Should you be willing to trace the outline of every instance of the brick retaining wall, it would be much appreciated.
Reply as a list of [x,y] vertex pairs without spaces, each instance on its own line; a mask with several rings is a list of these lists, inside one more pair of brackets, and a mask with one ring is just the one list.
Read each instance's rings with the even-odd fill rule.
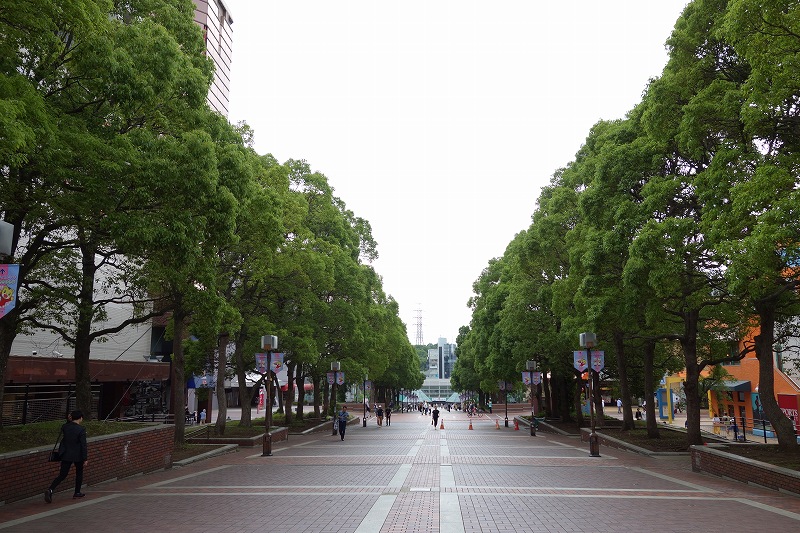
[[[174,442],[174,425],[159,425],[111,435],[87,438],[89,461],[84,470],[84,485],[94,485],[102,482],[172,467],[172,453]],[[60,463],[50,463],[47,459],[53,446],[48,446],[15,452],[0,454],[0,504],[16,501],[42,494],[52,480],[57,476]],[[69,476],[58,486],[57,491],[68,491],[70,495],[74,489],[74,467],[72,467]]]
[[746,483],[754,484],[771,489],[789,492],[800,496],[800,472],[783,468],[722,451],[708,446],[691,446],[692,470],[696,472],[704,472]]

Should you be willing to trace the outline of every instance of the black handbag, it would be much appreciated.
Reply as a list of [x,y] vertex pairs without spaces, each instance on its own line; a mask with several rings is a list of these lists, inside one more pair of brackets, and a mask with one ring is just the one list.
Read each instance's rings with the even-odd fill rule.
[[59,448],[62,441],[63,429],[60,432],[52,451],[50,453],[48,459],[49,462],[60,462],[62,453]]

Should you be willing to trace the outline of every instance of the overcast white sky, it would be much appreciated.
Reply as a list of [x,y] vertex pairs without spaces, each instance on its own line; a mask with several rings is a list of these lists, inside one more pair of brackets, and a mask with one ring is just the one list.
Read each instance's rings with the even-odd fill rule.
[[472,285],[491,258],[501,256],[514,235],[529,226],[539,192],[556,170],[570,162],[597,120],[622,118],[640,99],[648,80],[660,74],[667,59],[664,43],[688,0],[426,1],[326,1],[224,0],[233,17],[233,53],[230,122],[247,121],[254,130],[256,151],[273,154],[278,160],[305,159],[315,171],[323,173],[350,210],[371,223],[380,258],[373,266],[383,278],[385,291],[397,300],[412,343],[416,340],[416,310],[421,309],[424,343],[435,343],[440,336],[454,343],[460,326],[469,324]]

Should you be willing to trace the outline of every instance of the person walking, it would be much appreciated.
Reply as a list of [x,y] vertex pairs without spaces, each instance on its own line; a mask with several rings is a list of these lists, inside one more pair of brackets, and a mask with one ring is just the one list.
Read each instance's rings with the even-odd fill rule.
[[381,405],[378,405],[376,413],[376,417],[378,427],[382,426],[384,414],[384,411]]
[[75,410],[70,415],[68,422],[62,425],[61,431],[63,435],[59,449],[61,456],[59,475],[54,479],[44,494],[46,503],[52,503],[54,491],[59,484],[68,476],[71,466],[75,463],[75,487],[73,498],[82,498],[86,495],[81,492],[84,466],[88,463],[88,449],[86,437],[86,429],[82,427],[83,415],[81,411]]
[[622,413],[622,399],[620,398],[618,398],[616,404],[617,404],[618,412],[618,413]]
[[348,420],[349,416],[346,406],[343,406],[338,416],[338,430],[342,441],[344,440],[345,436],[347,420]]
[[434,429],[438,429],[438,425],[437,427],[439,415],[440,414],[437,406],[435,405],[433,406],[432,415],[432,422],[434,426]]
[[207,409],[202,409],[201,413],[200,414],[200,424],[205,424],[207,415],[206,410]]
[[389,426],[391,425],[391,416],[392,410],[390,405],[389,407],[387,407],[385,411],[386,425]]

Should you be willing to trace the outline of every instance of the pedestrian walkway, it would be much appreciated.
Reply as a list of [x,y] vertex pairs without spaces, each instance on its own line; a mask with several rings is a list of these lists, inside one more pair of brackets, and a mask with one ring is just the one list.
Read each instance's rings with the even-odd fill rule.
[[344,442],[326,431],[275,444],[272,457],[262,457],[259,449],[245,449],[172,470],[86,487],[87,497],[77,502],[61,492],[49,505],[39,498],[0,507],[0,532],[103,532],[154,531],[186,532],[209,531],[244,532],[439,532],[443,533],[504,532],[633,532],[647,530],[684,533],[688,529],[712,532],[730,530],[733,519],[737,530],[795,531],[800,527],[800,498],[692,472],[688,456],[652,458],[601,446],[601,457],[589,457],[588,446],[576,438],[539,432],[533,438],[526,429],[504,428],[504,413],[496,405],[494,415],[470,420],[461,412],[442,412],[444,429],[430,425],[430,418],[416,413],[395,413],[391,425],[377,428],[372,419],[365,429],[359,424],[349,425]]

